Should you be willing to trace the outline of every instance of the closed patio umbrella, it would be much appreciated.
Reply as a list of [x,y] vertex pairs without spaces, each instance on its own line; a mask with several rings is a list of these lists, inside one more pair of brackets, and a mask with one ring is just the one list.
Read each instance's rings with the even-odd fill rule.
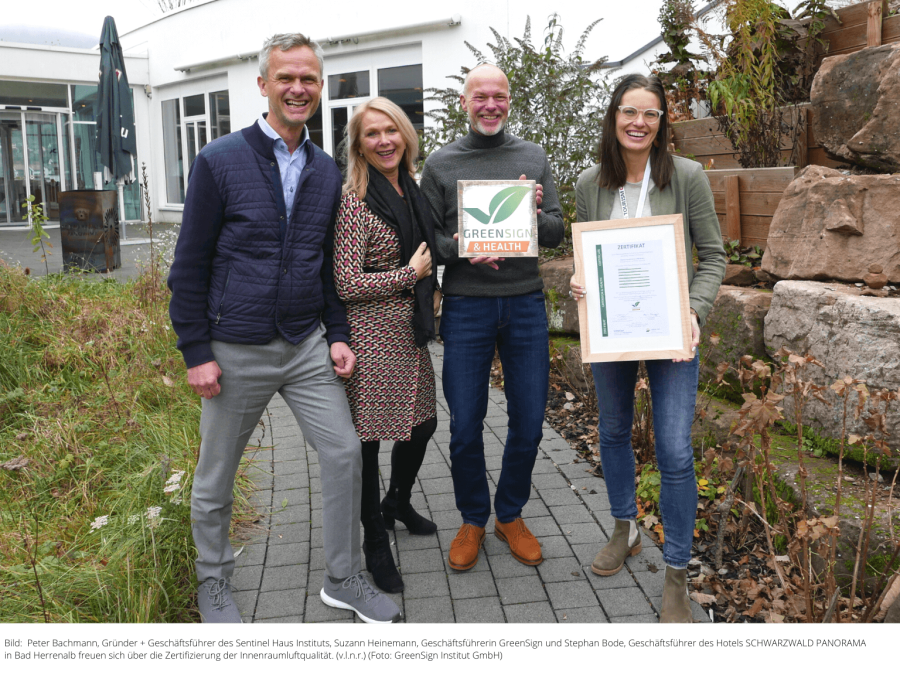
[[135,178],[135,165],[136,145],[133,104],[127,78],[121,46],[113,17],[107,16],[104,21],[99,45],[101,54],[98,95],[95,110],[98,145],[105,181],[117,183],[119,198],[120,226],[123,240],[125,237],[123,184],[133,182]]

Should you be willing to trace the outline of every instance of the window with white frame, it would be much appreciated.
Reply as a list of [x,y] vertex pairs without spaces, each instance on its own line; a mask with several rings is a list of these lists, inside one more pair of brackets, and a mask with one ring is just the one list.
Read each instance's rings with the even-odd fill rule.
[[359,104],[376,96],[384,96],[402,107],[418,132],[424,128],[423,83],[420,44],[342,55],[327,56],[325,61],[326,83],[319,109],[307,124],[312,141],[324,149],[342,166],[343,143],[346,126],[353,111]]
[[166,195],[167,203],[183,205],[190,168],[201,149],[210,141],[231,132],[228,90],[216,90],[167,99],[161,102]]

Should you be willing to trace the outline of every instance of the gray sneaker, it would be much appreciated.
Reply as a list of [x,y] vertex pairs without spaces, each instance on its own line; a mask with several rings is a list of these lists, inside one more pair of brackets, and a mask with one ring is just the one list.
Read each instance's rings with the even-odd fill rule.
[[399,621],[401,613],[398,607],[390,598],[371,587],[363,574],[359,573],[334,584],[326,574],[323,587],[320,594],[322,600],[326,605],[337,608],[352,610],[366,623],[378,623],[385,624]]
[[225,578],[220,579],[208,578],[198,586],[198,605],[202,621],[206,623],[242,623],[242,619],[233,599],[229,580]]

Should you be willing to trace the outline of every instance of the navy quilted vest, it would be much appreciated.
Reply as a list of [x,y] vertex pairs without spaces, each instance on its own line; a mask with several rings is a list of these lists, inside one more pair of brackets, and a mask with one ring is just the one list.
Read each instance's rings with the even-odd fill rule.
[[320,272],[323,259],[323,244],[332,224],[341,189],[341,175],[332,159],[315,146],[299,182],[291,223],[286,223],[279,169],[271,149],[272,143],[255,124],[240,132],[231,134],[207,145],[203,151],[217,188],[224,202],[223,220],[212,263],[207,310],[211,339],[234,343],[266,344],[279,333],[296,344],[317,325],[324,303]]

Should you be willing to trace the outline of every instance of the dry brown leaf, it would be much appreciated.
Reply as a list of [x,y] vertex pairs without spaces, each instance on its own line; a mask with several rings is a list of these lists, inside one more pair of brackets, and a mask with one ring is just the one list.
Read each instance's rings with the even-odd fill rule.
[[0,464],[0,468],[11,471],[15,471],[23,469],[30,463],[30,459],[24,456],[19,456],[4,463]]
[[704,605],[715,604],[717,601],[716,597],[713,595],[702,593],[696,591],[691,593],[690,594],[690,598],[699,604]]
[[754,617],[763,609],[766,602],[765,598],[761,597],[757,597],[753,604],[750,608],[746,613],[750,618]]

